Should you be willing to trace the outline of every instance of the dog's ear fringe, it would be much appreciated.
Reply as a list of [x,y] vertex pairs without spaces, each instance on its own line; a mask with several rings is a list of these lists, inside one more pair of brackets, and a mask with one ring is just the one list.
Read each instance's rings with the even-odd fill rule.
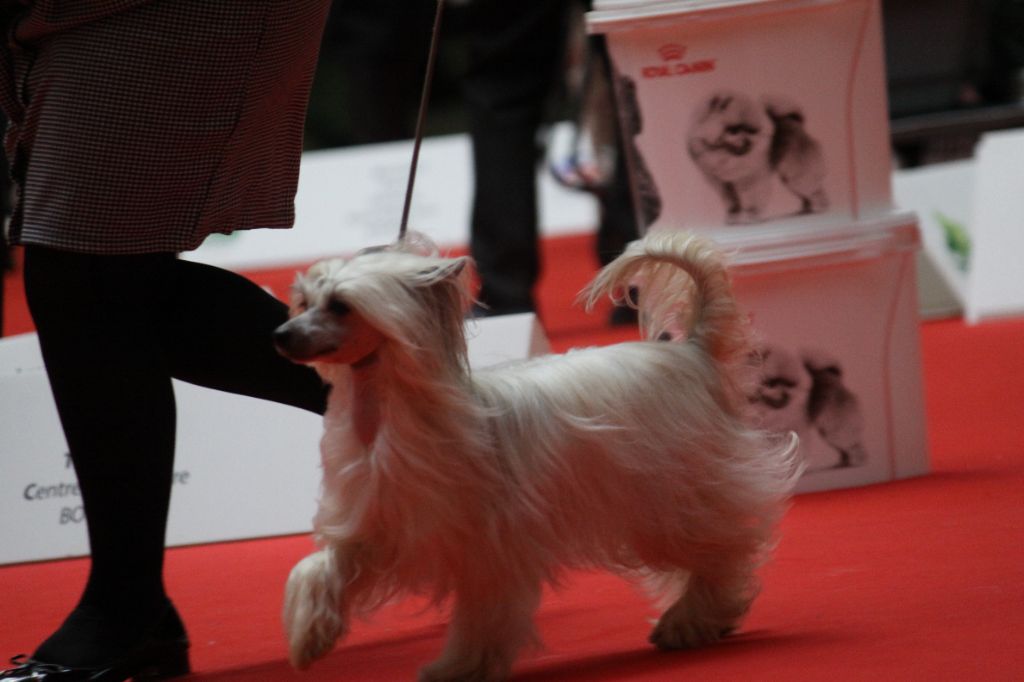
[[[366,247],[357,252],[356,256],[384,252],[399,252],[428,258],[441,259],[440,252],[437,246],[430,238],[423,234],[415,231],[409,231],[401,239],[389,244]],[[422,279],[420,283],[428,286],[438,282],[445,281],[461,275],[470,259],[464,256],[458,258],[446,259],[441,263],[421,270],[419,274]]]
[[424,279],[427,284],[431,284],[456,278],[462,274],[470,258],[464,256],[459,258],[446,260],[446,261],[421,271],[420,274]]

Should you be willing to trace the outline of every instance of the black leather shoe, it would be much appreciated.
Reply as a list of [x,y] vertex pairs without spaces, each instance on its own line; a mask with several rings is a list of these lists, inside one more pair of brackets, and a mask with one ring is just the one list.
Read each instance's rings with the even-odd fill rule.
[[0,682],[122,682],[129,679],[138,681],[167,679],[187,675],[191,671],[188,654],[189,642],[176,611],[170,607],[154,631],[132,650],[109,664],[93,667],[71,667],[60,664],[37,660],[21,655],[11,659],[12,668],[0,672]]
[[109,665],[92,668],[75,668],[28,659],[23,655],[12,658],[10,663],[16,667],[0,672],[0,682],[123,682],[130,679],[135,681],[167,679],[187,675],[190,671],[187,640],[163,641],[150,640],[122,659]]

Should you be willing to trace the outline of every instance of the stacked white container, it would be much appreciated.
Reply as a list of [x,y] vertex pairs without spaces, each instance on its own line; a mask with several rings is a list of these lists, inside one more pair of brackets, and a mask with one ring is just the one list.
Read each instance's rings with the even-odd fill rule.
[[919,348],[915,264],[918,237],[915,215],[892,211],[890,152],[879,0],[597,0],[587,18],[589,31],[605,35],[614,68],[615,88],[639,219],[652,229],[688,229],[708,233],[734,254],[736,288],[761,337],[766,360],[761,385],[751,396],[766,428],[799,432],[808,469],[799,489],[807,491],[866,484],[926,473],[928,466]]

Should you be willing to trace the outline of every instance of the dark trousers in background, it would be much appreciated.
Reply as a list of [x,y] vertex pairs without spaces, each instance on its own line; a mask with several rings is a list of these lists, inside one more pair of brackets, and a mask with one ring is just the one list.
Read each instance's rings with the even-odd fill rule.
[[[481,282],[480,300],[492,315],[536,310],[534,290],[541,272],[538,225],[537,169],[546,152],[538,136],[550,103],[564,77],[569,23],[578,0],[525,0],[516,4],[494,0],[477,0],[468,7],[469,70],[464,85],[473,151],[475,188],[471,220],[471,252],[476,262]],[[620,152],[612,183],[598,194],[599,222],[597,233],[597,258],[602,265],[613,260],[638,233],[624,158]]]
[[533,290],[540,272],[536,172],[544,153],[538,135],[548,103],[564,66],[570,4],[567,0],[528,0],[512,3],[499,0],[479,0],[468,7],[469,68],[463,87],[469,114],[469,131],[472,143],[475,186],[472,208],[470,248],[482,283],[479,299],[495,313],[511,313],[535,310]]
[[[9,251],[4,232],[0,227],[0,337],[4,336],[4,314],[5,286],[5,278],[8,267]],[[4,218],[0,215],[0,221]],[[4,191],[1,186],[0,191]]]
[[[9,177],[9,170],[5,154],[0,154],[0,337],[4,336],[5,330],[4,304],[5,298],[5,275],[13,266],[13,260],[10,253],[10,249],[6,239],[6,220],[10,213],[10,197],[11,185]],[[5,130],[7,123],[6,119],[0,116],[0,130]]]

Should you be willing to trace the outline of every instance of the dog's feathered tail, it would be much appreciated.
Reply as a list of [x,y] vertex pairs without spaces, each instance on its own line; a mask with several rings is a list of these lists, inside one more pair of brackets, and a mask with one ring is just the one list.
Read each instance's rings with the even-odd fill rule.
[[[748,416],[745,384],[753,378],[753,346],[749,320],[736,303],[724,255],[709,238],[682,231],[663,230],[649,232],[643,239],[632,242],[620,256],[601,271],[583,294],[588,307],[607,294],[620,303],[639,308],[641,325],[647,339],[665,339],[696,344],[716,362],[730,404],[728,409],[745,422]],[[759,510],[765,540],[782,512],[784,500],[790,495],[804,468],[797,455],[798,439],[795,433],[771,435],[752,428],[744,436],[752,446],[743,449],[750,456],[735,459],[738,476],[730,494],[739,499],[741,489],[750,492],[740,507]]]
[[684,338],[700,345],[715,359],[726,363],[744,358],[751,351],[747,320],[740,312],[732,294],[730,278],[722,255],[711,240],[688,232],[669,230],[649,232],[643,239],[632,242],[620,256],[602,270],[582,295],[589,309],[603,296],[611,296],[617,303],[639,308],[642,327],[647,338],[662,338],[668,335],[677,340]]

